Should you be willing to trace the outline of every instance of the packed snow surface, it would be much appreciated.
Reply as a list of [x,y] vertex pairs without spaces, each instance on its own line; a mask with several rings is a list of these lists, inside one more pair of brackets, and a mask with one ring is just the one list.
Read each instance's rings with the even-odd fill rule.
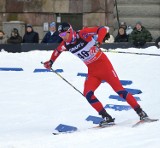
[[[160,122],[145,124],[136,128],[132,128],[132,126],[139,118],[134,110],[122,111],[116,111],[112,109],[106,109],[114,118],[115,116],[117,125],[112,127],[97,130],[92,128],[94,124],[85,120],[90,115],[99,116],[95,110],[91,107],[83,96],[76,91],[61,78],[53,72],[48,72],[34,73],[33,71],[37,68],[44,68],[40,61],[48,61],[53,51],[33,51],[21,53],[8,53],[4,51],[0,53],[0,67],[22,68],[24,71],[0,71],[0,148],[90,148],[160,148]],[[142,100],[138,102],[151,118],[160,118],[160,56],[155,56],[106,52],[105,53],[111,61],[121,81],[122,80],[130,80],[134,82],[130,85],[126,86],[127,88],[140,89],[143,93],[136,95]],[[53,65],[53,69],[63,69],[61,75],[79,90],[83,92],[84,77],[77,76],[77,73],[87,73],[87,67],[76,57],[68,52],[63,52],[55,62]],[[95,93],[98,98],[104,105],[109,104],[114,104],[127,105],[127,103],[115,100],[109,99],[109,95],[115,95],[116,94],[108,84],[109,83],[102,83]],[[52,133],[59,124],[71,125],[77,127],[78,131],[74,133],[57,135],[55,137]],[[153,53],[160,54],[160,50],[153,46],[145,49],[137,49],[133,48],[127,49],[117,49],[117,50],[129,52]]]

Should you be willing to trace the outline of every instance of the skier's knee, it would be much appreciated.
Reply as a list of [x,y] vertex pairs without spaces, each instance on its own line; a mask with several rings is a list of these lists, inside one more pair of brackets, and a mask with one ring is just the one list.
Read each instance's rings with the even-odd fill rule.
[[89,91],[85,96],[88,102],[91,103],[92,103],[92,97],[94,94],[94,92],[93,91]]
[[118,91],[117,94],[123,98],[126,99],[128,94],[129,93],[125,90],[120,90],[122,91]]

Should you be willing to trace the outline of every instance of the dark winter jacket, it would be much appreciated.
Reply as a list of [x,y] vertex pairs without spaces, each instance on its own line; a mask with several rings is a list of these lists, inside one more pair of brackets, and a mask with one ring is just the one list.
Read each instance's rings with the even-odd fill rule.
[[24,36],[23,37],[23,43],[39,43],[39,34],[37,32],[31,31],[33,32],[26,32]]
[[158,48],[160,48],[160,36],[156,39],[155,44],[157,47]]
[[115,38],[115,42],[128,42],[128,35],[126,33],[122,35],[121,36],[118,32],[118,34]]
[[22,37],[20,36],[12,37],[14,36],[10,37],[7,41],[7,43],[11,43],[16,44],[22,43]]
[[48,32],[47,32],[43,39],[41,43],[60,43],[62,40],[61,36],[60,38],[59,35],[58,31],[55,31],[52,36],[50,31]]
[[11,31],[11,36],[7,41],[7,43],[11,43],[16,44],[22,43],[22,37],[20,36],[17,28],[13,28],[12,33]]
[[135,27],[129,37],[129,42],[133,43],[136,42],[151,42],[152,41],[152,37],[150,32],[144,27],[142,25],[142,30],[140,31],[138,31]]

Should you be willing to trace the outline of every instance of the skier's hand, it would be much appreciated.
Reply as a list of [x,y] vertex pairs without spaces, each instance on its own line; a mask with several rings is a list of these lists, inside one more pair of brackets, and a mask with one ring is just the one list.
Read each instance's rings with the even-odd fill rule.
[[50,60],[45,62],[44,63],[44,67],[47,69],[51,69],[53,62],[54,61]]
[[96,42],[95,45],[90,48],[90,54],[93,54],[98,52],[99,50],[100,43],[98,42]]
[[101,44],[99,43],[101,42],[96,41],[94,46],[98,47],[99,48]]

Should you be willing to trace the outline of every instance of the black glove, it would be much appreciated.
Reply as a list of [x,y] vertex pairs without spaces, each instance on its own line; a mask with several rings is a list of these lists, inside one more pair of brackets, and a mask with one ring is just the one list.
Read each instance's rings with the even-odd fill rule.
[[100,42],[96,41],[94,46],[98,47],[99,49],[100,45]]

